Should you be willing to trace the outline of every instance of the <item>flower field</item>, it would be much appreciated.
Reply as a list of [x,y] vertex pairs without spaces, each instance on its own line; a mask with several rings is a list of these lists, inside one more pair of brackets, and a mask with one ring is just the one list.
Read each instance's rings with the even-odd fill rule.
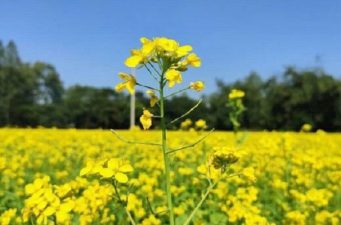
[[[160,146],[128,144],[120,140],[108,130],[64,130],[39,128],[41,129],[0,129],[0,224],[130,224],[126,212],[137,224],[148,225],[167,224],[167,207],[165,189],[163,156]],[[192,148],[185,149],[170,154],[171,191],[174,201],[175,224],[184,224],[186,219],[205,193],[208,187],[213,187],[206,200],[198,210],[190,224],[209,224],[213,225],[230,224],[289,224],[302,225],[306,224],[337,225],[341,222],[341,134],[331,134],[320,131],[316,133],[246,132],[244,143],[236,146],[234,134],[229,132],[214,132]],[[218,180],[216,175],[221,171],[210,166],[212,153],[221,149],[232,151],[239,159],[226,169],[231,175]],[[172,148],[189,144],[208,134],[208,132],[184,131],[169,131],[168,136],[168,144]],[[117,131],[124,139],[160,143],[160,131],[133,131]],[[208,186],[212,181],[218,181],[215,186]],[[114,186],[109,183],[111,179],[117,181]],[[101,175],[96,177],[96,171]]]

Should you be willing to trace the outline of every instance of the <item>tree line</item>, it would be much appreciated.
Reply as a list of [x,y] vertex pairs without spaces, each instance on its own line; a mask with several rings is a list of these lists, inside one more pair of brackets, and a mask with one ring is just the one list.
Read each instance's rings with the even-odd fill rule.
[[[65,88],[56,69],[53,65],[44,62],[26,63],[21,60],[15,43],[11,41],[5,45],[0,40],[0,126],[27,127],[37,127],[37,126],[66,128],[70,127],[81,128],[112,128],[121,129],[129,127],[129,95],[122,93],[117,93],[111,88],[104,88],[76,85]],[[244,90],[246,94],[244,101],[247,110],[242,117],[243,128],[254,130],[299,130],[303,123],[309,123],[316,129],[321,129],[329,131],[341,131],[341,80],[318,68],[300,70],[294,67],[287,67],[282,74],[265,79],[255,72],[251,73],[244,79],[231,83],[227,83],[217,80],[217,90],[212,94],[204,95],[202,104],[187,117],[193,120],[205,119],[210,126],[220,130],[232,129],[228,118],[227,95],[233,87]],[[166,114],[172,119],[180,115],[198,102],[186,95],[180,95],[167,100]],[[136,92],[136,121],[149,101],[144,93]],[[180,126],[176,123],[174,129]]]

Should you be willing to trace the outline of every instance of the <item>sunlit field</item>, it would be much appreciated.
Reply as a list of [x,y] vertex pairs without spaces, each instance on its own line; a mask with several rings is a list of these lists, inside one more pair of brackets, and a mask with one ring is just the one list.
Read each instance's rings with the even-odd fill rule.
[[[0,129],[0,224],[129,224],[124,210],[128,210],[137,224],[150,225],[167,224],[167,209],[164,180],[162,176],[164,169],[162,152],[159,146],[137,145],[128,144],[120,140],[108,130],[63,130],[62,129]],[[341,134],[331,134],[320,131],[316,133],[246,132],[244,143],[236,147],[234,133],[224,132],[214,132],[196,146],[171,154],[171,174],[176,224],[182,224],[205,192],[210,182],[209,176],[214,180],[214,171],[208,170],[207,165],[211,154],[218,148],[233,148],[240,158],[237,163],[226,169],[238,175],[225,178],[218,183],[193,219],[193,224],[209,224],[213,225],[234,224],[303,224],[339,225],[341,220]],[[103,162],[116,158],[122,159],[133,167],[133,171],[123,171],[128,178],[128,182],[120,182],[116,191],[113,185],[93,176],[80,176],[82,168],[86,168],[93,162]],[[175,148],[192,142],[207,134],[207,132],[185,131],[174,131],[168,133],[169,146]],[[117,131],[125,139],[159,143],[160,131]],[[122,208],[121,202],[128,205]],[[125,176],[116,179],[121,181]]]

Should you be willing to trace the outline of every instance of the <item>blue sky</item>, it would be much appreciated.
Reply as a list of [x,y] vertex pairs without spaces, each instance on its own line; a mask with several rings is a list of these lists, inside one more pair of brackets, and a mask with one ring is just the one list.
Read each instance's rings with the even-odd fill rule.
[[[7,42],[11,39],[15,41],[24,60],[31,62],[41,60],[55,65],[65,85],[79,84],[101,86],[113,86],[118,82],[117,73],[121,71],[129,71],[123,63],[131,48],[138,47],[140,37],[164,36],[176,39],[183,44],[192,44],[196,53],[203,59],[202,68],[193,69],[184,74],[185,82],[201,79],[206,82],[209,90],[214,90],[216,78],[231,82],[244,77],[251,71],[257,71],[265,78],[281,72],[286,65],[294,65],[301,68],[316,66],[316,55],[320,58],[319,64],[328,72],[341,77],[341,1],[275,0],[241,1],[217,0],[212,1],[206,0],[133,1],[85,0],[72,1],[62,0],[56,1],[30,0],[2,0],[0,6],[0,40]],[[144,72],[137,71],[138,80],[149,83],[149,79]]]

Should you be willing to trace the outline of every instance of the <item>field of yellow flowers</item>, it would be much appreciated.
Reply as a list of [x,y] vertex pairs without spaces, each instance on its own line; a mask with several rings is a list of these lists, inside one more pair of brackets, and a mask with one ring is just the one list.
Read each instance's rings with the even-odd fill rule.
[[[163,175],[162,152],[158,146],[130,145],[119,140],[109,131],[103,130],[41,129],[0,129],[0,224],[129,224],[125,211],[129,211],[136,223],[144,225],[156,225],[165,224],[166,201],[163,180],[159,177]],[[301,225],[308,224],[339,225],[341,220],[341,134],[331,134],[320,131],[316,133],[252,132],[246,134],[245,142],[236,148],[233,133],[225,132],[214,132],[195,147],[172,153],[171,174],[172,184],[171,189],[174,199],[174,211],[176,218],[176,224],[182,224],[207,188],[207,158],[217,148],[234,148],[241,159],[229,169],[247,176],[235,176],[219,182],[193,219],[193,224],[209,224],[213,225],[234,224],[289,224]],[[122,166],[115,171],[116,179],[122,181],[118,187],[109,185],[89,176],[81,176],[94,161],[124,159]],[[187,143],[202,136],[206,132],[186,131],[174,131],[168,133],[169,145],[176,147]],[[118,131],[124,137],[134,140],[155,141],[159,140],[159,131],[133,131]],[[121,207],[121,201],[126,202],[127,207]]]

